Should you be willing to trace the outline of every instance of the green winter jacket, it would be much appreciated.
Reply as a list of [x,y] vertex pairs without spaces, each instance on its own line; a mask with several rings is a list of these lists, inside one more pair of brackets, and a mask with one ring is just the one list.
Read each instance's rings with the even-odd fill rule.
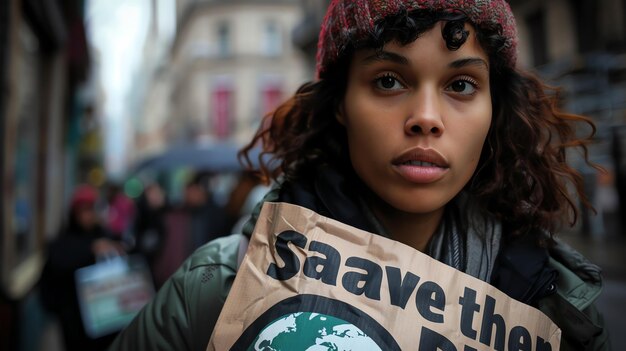
[[239,234],[217,239],[201,247],[193,253],[160,289],[156,296],[138,315],[124,331],[119,335],[110,348],[112,350],[140,351],[145,350],[182,351],[186,350],[205,351],[211,334],[235,277],[237,267],[240,243],[248,238]]

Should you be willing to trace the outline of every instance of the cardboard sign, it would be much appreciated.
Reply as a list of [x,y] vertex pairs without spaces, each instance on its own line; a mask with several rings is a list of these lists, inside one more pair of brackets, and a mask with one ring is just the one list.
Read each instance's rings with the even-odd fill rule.
[[283,203],[265,203],[248,249],[206,350],[382,350],[459,351],[482,350],[559,350],[561,331],[550,319],[537,309],[512,299],[492,286],[442,263],[404,244],[354,228],[301,207]]

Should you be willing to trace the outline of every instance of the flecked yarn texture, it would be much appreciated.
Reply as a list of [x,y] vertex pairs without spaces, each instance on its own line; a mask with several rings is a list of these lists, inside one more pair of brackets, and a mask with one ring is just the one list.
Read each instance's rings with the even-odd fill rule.
[[517,55],[517,31],[514,17],[508,3],[504,0],[333,0],[329,6],[325,17],[323,21],[318,42],[316,71],[318,78],[331,65],[337,60],[347,45],[364,38],[373,30],[376,22],[388,16],[395,15],[403,11],[409,12],[417,10],[446,11],[459,11],[464,13],[472,24],[479,28],[495,30],[504,37],[505,41],[499,53],[510,67],[515,67]]

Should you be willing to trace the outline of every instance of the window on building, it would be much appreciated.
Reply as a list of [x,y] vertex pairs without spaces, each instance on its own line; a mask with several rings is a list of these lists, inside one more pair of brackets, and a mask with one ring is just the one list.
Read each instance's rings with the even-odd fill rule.
[[270,112],[277,108],[282,101],[283,95],[283,90],[281,85],[277,83],[264,84],[261,88],[261,103],[262,115],[265,115]]
[[547,33],[545,13],[542,9],[527,16],[526,20],[529,30],[532,48],[533,66],[539,66],[548,62],[547,41]]
[[217,32],[218,46],[218,56],[223,57],[228,57],[231,53],[231,37],[230,28],[228,23],[219,23]]
[[213,89],[212,98],[211,120],[213,129],[213,135],[219,139],[224,139],[229,137],[231,133],[231,127],[234,115],[233,110],[234,101],[233,100],[234,96],[232,86],[225,84],[220,84]]
[[578,46],[580,52],[584,53],[598,49],[602,42],[599,38],[598,33],[598,6],[596,0],[573,0],[576,16],[576,23],[578,38]]
[[274,21],[270,21],[265,24],[264,33],[264,42],[263,53],[268,56],[277,56],[281,54],[282,48],[281,32],[278,26]]

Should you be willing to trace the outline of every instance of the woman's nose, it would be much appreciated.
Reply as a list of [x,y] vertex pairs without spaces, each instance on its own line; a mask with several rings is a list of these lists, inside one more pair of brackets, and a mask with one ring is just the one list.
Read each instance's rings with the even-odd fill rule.
[[440,136],[444,131],[444,125],[442,119],[442,112],[438,95],[434,90],[423,89],[418,91],[413,103],[414,108],[412,110],[411,114],[407,119],[405,123],[405,133],[408,135],[427,135]]

